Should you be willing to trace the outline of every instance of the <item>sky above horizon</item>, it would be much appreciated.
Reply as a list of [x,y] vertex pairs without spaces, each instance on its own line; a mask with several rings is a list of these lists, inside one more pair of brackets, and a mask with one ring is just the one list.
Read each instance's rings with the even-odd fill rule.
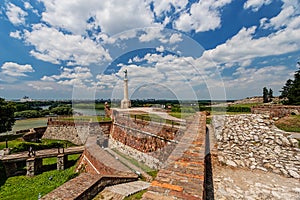
[[34,99],[122,99],[124,70],[128,69],[129,87],[129,95],[131,99],[238,99],[261,95],[263,87],[271,88],[277,96],[288,78],[292,78],[300,58],[300,0],[166,0],[162,1],[150,0],[129,0],[125,2],[120,0],[74,0],[70,1],[48,0],[3,0],[0,4],[0,97],[7,99],[19,99],[26,95]]

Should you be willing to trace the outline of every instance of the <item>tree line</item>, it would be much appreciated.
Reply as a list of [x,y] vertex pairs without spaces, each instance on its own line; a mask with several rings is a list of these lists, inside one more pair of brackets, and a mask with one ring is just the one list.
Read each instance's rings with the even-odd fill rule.
[[[299,68],[294,74],[294,78],[292,79],[288,79],[282,89],[282,90],[278,91],[281,93],[279,97],[282,101],[280,101],[284,104],[291,105],[300,105],[300,62],[297,62],[297,64],[299,67]],[[271,102],[274,97],[273,96],[273,91],[270,87],[270,89],[267,89],[267,87],[264,87],[263,90],[263,103],[266,103]]]
[[296,105],[300,105],[300,62],[297,62],[297,64],[299,67],[299,68],[294,74],[294,79],[288,79],[280,92],[281,92],[280,98],[283,99],[283,103],[285,104]]

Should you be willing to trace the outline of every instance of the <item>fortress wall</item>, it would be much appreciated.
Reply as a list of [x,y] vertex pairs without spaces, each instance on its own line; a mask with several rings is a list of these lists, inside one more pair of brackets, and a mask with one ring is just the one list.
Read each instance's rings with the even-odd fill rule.
[[104,136],[104,137],[108,138],[109,136],[110,131],[112,122],[99,122],[94,123],[86,122],[78,122],[74,123],[73,121],[69,122],[70,121],[55,121],[49,120],[48,122],[48,126],[42,138],[53,139],[68,140],[75,144],[80,145],[84,144],[89,134],[98,135]]
[[246,115],[238,115],[214,116],[212,123],[214,127],[217,146],[217,157],[220,162],[233,167],[244,167],[252,169],[257,169],[265,171],[269,171],[286,176],[300,179],[300,150],[298,141],[293,138],[291,134],[280,130],[275,127],[273,120],[266,119],[263,115],[252,114]]
[[146,164],[152,168],[157,169],[161,167],[162,163],[170,154],[176,145],[176,140],[180,136],[182,132],[179,128],[164,124],[154,123],[150,123],[146,121],[136,120],[120,117],[115,120],[110,136],[109,143],[109,148],[116,148],[123,153],[128,155]]
[[262,106],[255,106],[251,108],[251,113],[256,114],[263,114],[271,116],[269,117],[271,118],[276,117],[280,117],[280,118],[291,114],[293,113],[295,114],[300,113],[300,106],[293,106],[275,105],[264,105]]

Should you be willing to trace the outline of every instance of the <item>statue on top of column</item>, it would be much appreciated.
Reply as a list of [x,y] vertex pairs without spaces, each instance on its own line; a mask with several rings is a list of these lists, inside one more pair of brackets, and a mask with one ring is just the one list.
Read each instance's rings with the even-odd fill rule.
[[126,69],[122,72],[124,72],[125,78],[123,79],[125,79],[129,78],[127,76],[127,69]]

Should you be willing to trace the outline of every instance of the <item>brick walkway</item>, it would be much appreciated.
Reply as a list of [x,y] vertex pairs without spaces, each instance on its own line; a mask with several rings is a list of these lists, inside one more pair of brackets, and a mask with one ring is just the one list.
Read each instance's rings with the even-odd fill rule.
[[198,200],[203,199],[204,181],[204,168],[205,146],[206,120],[206,116],[197,114],[189,125],[184,135],[175,149],[169,157],[164,168],[160,170],[156,179],[151,184],[151,186],[145,194],[144,194],[142,199],[147,200],[154,200],[158,199],[162,200],[181,199]]

